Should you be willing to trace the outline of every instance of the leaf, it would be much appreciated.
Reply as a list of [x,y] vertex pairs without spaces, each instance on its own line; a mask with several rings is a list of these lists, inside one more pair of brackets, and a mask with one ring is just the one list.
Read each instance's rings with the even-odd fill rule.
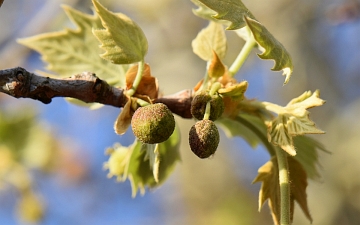
[[97,15],[88,15],[78,11],[68,6],[62,6],[65,12],[72,22],[76,25],[77,29],[66,29],[62,31],[42,34],[36,36],[20,39],[18,41],[19,43],[39,52],[42,56],[42,60],[49,64],[45,68],[58,74],[62,77],[69,77],[80,72],[86,71],[93,72],[101,79],[106,80],[109,84],[124,87],[125,83],[125,77],[124,75],[127,69],[127,66],[117,66],[107,61],[100,58],[99,55],[101,50],[98,47],[98,40],[92,35],[92,29],[102,29],[101,21]]
[[[236,118],[220,117],[220,118],[216,120],[216,124],[220,126],[224,131],[227,137],[229,137],[229,138],[238,136],[244,138],[244,139],[252,148],[256,148],[260,142],[259,137],[250,129],[238,120]],[[244,120],[251,124],[255,127],[260,131],[262,131],[264,136],[266,136],[266,127],[263,121],[257,117],[246,114],[242,114],[237,117],[239,117]]]
[[230,30],[234,30],[242,28],[246,25],[244,18],[245,15],[251,18],[255,18],[251,13],[240,0],[221,0],[223,1],[215,0],[192,0],[195,4],[201,7],[198,11],[200,15],[204,15],[203,11],[204,12],[208,12],[210,10],[204,10],[204,5],[218,14],[211,16],[214,18],[220,20],[226,20],[232,22],[226,29]]
[[297,149],[297,153],[295,157],[294,157],[302,166],[306,172],[308,178],[315,179],[320,177],[318,170],[319,163],[318,160],[319,156],[318,155],[318,150],[321,150],[327,153],[329,153],[322,144],[315,140],[307,136],[296,136],[293,140],[295,148]]
[[233,99],[238,100],[238,101],[243,99],[244,98],[244,94],[246,91],[248,86],[248,82],[246,81],[242,81],[242,82],[234,84],[230,86],[224,88],[220,88],[218,91],[219,94],[226,97],[230,97]]
[[[271,160],[259,168],[257,177],[254,179],[253,183],[262,182],[261,188],[259,194],[259,211],[260,211],[264,203],[268,200],[269,207],[272,213],[273,219],[275,224],[280,224],[280,195],[279,174],[278,165],[276,157],[272,157]],[[313,222],[307,205],[307,197],[306,193],[307,181],[307,177],[306,173],[302,167],[301,164],[291,157],[288,157],[289,172],[290,180],[290,190],[291,220],[293,219],[294,209],[294,202],[296,201],[299,205],[310,222]]]
[[148,49],[148,45],[147,40],[141,28],[137,24],[124,14],[116,14],[110,11],[105,8],[97,1],[93,0],[94,7],[101,20],[102,24],[105,29],[94,29],[93,32],[98,39],[101,43],[101,48],[105,49],[105,53],[101,54],[101,57],[115,64],[129,64],[137,62],[143,60],[146,54]]
[[[147,64],[145,64],[143,73],[142,78],[136,90],[135,95],[141,95],[148,96],[152,101],[152,99],[156,99],[158,96],[158,83],[157,78],[152,76],[151,73],[150,66]],[[138,69],[138,65],[137,64],[131,67],[130,67],[126,74],[126,89],[128,90],[132,88],[134,80],[135,80],[137,73]]]
[[264,103],[269,110],[278,113],[278,117],[274,119],[270,124],[269,122],[268,134],[269,142],[279,146],[291,155],[296,155],[292,137],[294,136],[308,134],[321,134],[326,133],[316,127],[314,122],[309,119],[309,113],[306,109],[318,106],[320,106],[326,102],[319,98],[319,91],[315,91],[314,93],[306,92],[297,98],[290,101],[287,106],[283,107],[277,106],[274,107],[274,104],[270,103]]
[[218,79],[219,78],[224,75],[224,74],[226,71],[226,69],[224,65],[221,61],[219,57],[218,56],[215,51],[211,51],[213,52],[213,57],[211,61],[210,62],[208,70],[208,74],[210,78]]
[[[141,142],[137,140],[129,147],[125,147],[118,144],[113,147],[108,149],[107,152],[110,156],[109,160],[104,166],[109,169],[109,177],[116,176],[118,181],[124,181],[128,178],[131,182],[132,190],[132,195],[134,198],[139,190],[141,194],[144,194],[146,187],[152,188],[157,186],[164,182],[174,169],[177,161],[180,159],[179,150],[179,145],[180,141],[179,130],[177,128],[172,135],[167,141],[151,146],[147,145],[144,146]],[[153,151],[153,153],[149,152]]]
[[274,37],[261,23],[254,19],[247,17],[245,17],[246,22],[250,29],[256,42],[264,49],[263,53],[257,55],[262,59],[271,59],[275,61],[275,66],[271,69],[274,71],[278,71],[283,70],[283,75],[286,76],[284,84],[287,84],[293,71],[293,67],[292,60],[290,55],[282,44],[276,39]]
[[213,59],[213,50],[221,60],[225,57],[225,56],[227,48],[227,45],[225,33],[222,25],[211,21],[207,27],[200,31],[196,38],[192,41],[192,45],[193,51],[196,54],[201,58],[206,61],[209,61]]

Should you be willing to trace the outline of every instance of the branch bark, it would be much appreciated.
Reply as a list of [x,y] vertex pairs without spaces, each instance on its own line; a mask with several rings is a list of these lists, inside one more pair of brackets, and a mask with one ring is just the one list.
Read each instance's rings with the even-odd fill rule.
[[[99,103],[120,108],[124,106],[128,100],[128,99],[124,93],[124,89],[114,87],[110,85],[105,81],[100,79],[94,74],[89,72],[85,72],[68,77],[70,78],[61,79],[39,76],[30,72],[23,68],[19,67],[10,69],[0,70],[0,91],[16,98],[29,98],[43,102],[44,104],[48,104],[56,97],[69,97],[77,99],[87,103]],[[163,103],[167,105],[172,112],[184,118],[192,118],[190,111],[192,96],[192,90],[184,90],[175,94],[156,99],[156,103]]]

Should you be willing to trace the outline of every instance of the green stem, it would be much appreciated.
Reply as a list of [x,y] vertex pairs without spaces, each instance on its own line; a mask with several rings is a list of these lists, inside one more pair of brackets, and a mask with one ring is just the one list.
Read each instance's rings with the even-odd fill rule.
[[215,95],[215,94],[221,87],[221,83],[217,82],[213,83],[215,84],[212,84],[209,94],[210,96]]
[[237,73],[247,58],[253,48],[255,47],[256,43],[255,39],[252,36],[251,32],[249,32],[249,39],[248,39],[243,47],[235,60],[228,70],[230,75],[233,76]]
[[131,89],[128,90],[126,94],[129,96],[133,96],[135,93],[139,84],[140,84],[144,70],[145,65],[144,60],[140,60],[142,61],[138,62],[138,70],[134,81]]
[[280,224],[283,225],[290,225],[290,186],[289,169],[288,165],[287,154],[285,151],[278,147],[279,148],[275,148],[278,163],[279,173],[280,196]]
[[210,102],[211,101],[207,102],[205,111],[203,119],[206,120],[208,120],[210,116],[210,112],[211,106]]

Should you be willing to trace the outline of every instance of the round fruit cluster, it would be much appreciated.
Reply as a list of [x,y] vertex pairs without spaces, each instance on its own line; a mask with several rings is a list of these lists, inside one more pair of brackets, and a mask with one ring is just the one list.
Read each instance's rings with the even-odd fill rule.
[[138,108],[133,115],[131,120],[131,124],[134,135],[143,143],[151,144],[160,143],[166,141],[172,134],[175,128],[175,121],[174,117],[172,113],[166,105],[161,103],[152,104]]
[[[189,134],[189,144],[192,151],[194,153],[200,158],[207,158],[215,153],[219,143],[220,139],[219,132],[214,122],[217,119],[221,116],[224,110],[224,103],[222,97],[217,94],[211,95],[207,92],[201,92],[193,98],[191,105],[191,112],[194,118],[199,119],[191,128]],[[208,106],[211,109],[207,109]]]

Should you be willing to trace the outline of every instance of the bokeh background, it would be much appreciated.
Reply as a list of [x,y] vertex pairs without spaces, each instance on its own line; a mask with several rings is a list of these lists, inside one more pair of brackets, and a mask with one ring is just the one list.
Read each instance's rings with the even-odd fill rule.
[[[201,160],[194,156],[187,145],[188,131],[194,122],[177,117],[183,138],[181,148],[182,162],[178,164],[174,173],[161,187],[149,191],[143,196],[131,197],[130,182],[116,183],[114,179],[108,179],[102,165],[108,158],[103,152],[117,141],[126,146],[133,142],[132,131],[118,137],[113,130],[113,123],[121,109],[106,107],[94,111],[70,104],[62,99],[55,99],[48,105],[28,99],[14,99],[2,94],[0,98],[0,162],[5,166],[8,149],[26,153],[24,160],[26,167],[18,166],[18,170],[11,179],[16,185],[0,185],[0,225],[32,224],[23,217],[34,218],[40,213],[35,209],[39,200],[44,207],[44,217],[37,224],[51,225],[64,224],[150,224],[243,225],[272,224],[270,213],[266,205],[259,214],[257,208],[257,196],[261,184],[251,184],[259,167],[270,159],[264,148],[251,149],[241,138],[227,140],[223,132],[219,149],[213,159]],[[315,225],[360,225],[360,155],[359,151],[360,79],[360,2],[356,0],[311,0],[295,1],[285,0],[255,1],[243,0],[245,4],[253,13],[287,49],[292,55],[295,68],[292,78],[286,86],[282,85],[284,79],[279,72],[270,72],[274,62],[260,60],[255,49],[235,78],[249,81],[248,97],[284,105],[291,99],[306,91],[320,89],[322,98],[327,101],[326,105],[311,110],[311,117],[326,134],[313,137],[322,142],[332,154],[320,153],[320,179],[308,182],[308,203]],[[101,3],[113,11],[123,12],[135,20],[143,29],[149,41],[149,52],[145,60],[151,64],[153,75],[158,76],[161,92],[168,94],[193,87],[202,77],[206,64],[192,53],[191,41],[208,22],[193,15],[191,9],[196,7],[190,1],[168,0],[124,0],[120,1],[102,0]],[[67,4],[83,12],[92,13],[90,0],[6,0],[0,10],[0,69],[22,66],[30,71],[43,70],[44,65],[38,54],[18,44],[15,39],[75,26],[66,17],[60,5]],[[236,56],[243,43],[233,32],[227,31],[229,51],[224,63],[229,65]],[[296,225],[310,224],[297,206],[294,220]],[[38,152],[44,148],[50,151]]]

